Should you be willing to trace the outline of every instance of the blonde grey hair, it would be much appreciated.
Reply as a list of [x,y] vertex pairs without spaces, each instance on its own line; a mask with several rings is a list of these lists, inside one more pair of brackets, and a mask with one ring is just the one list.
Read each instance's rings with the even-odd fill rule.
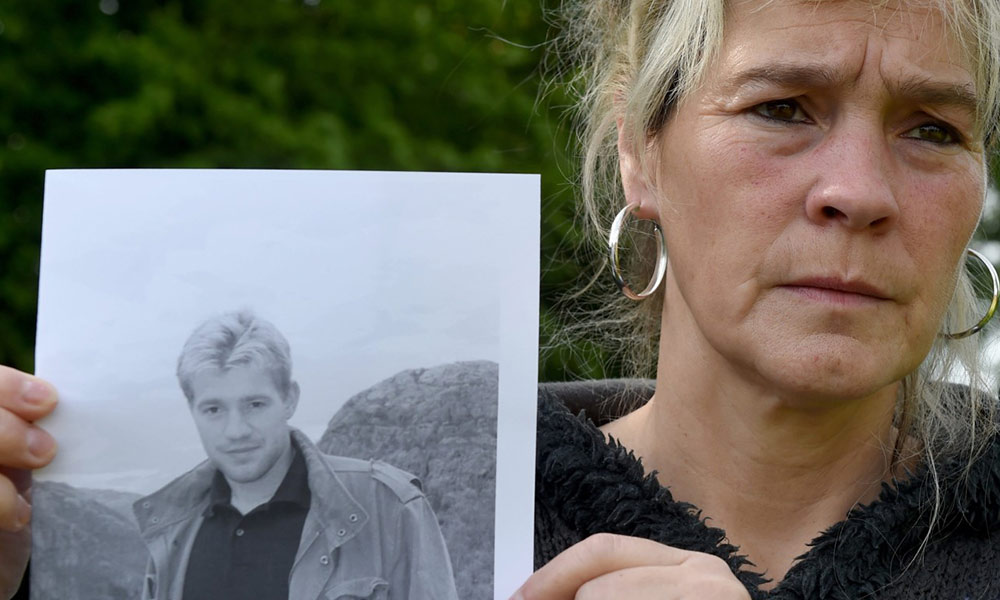
[[[618,167],[617,124],[622,121],[624,141],[641,156],[650,155],[656,137],[680,100],[697,86],[721,46],[729,0],[565,0],[558,15],[561,34],[557,42],[558,67],[576,101],[582,153],[580,183],[584,211],[595,245],[603,245],[614,214],[625,204]],[[940,337],[920,367],[903,380],[897,402],[897,421],[901,434],[896,447],[898,457],[905,447],[920,453],[938,486],[946,484],[936,474],[942,460],[963,457],[970,464],[995,432],[996,385],[985,373],[976,336],[957,342]],[[987,155],[996,150],[1000,129],[1000,3],[995,0],[901,0],[938,9],[969,59],[978,102],[977,133]],[[655,368],[663,294],[635,306],[620,297],[603,301],[595,322],[605,338],[618,341],[633,375],[650,376]],[[941,331],[963,330],[982,315],[966,271],[956,264],[957,286]],[[956,395],[944,381],[958,373],[970,386],[970,395]],[[886,5],[889,0],[850,0],[870,2],[874,6]],[[849,0],[802,0],[806,2],[843,1]],[[582,319],[569,330],[580,330]]]
[[178,359],[177,376],[182,389],[189,403],[194,400],[193,378],[200,372],[207,370],[225,371],[237,367],[252,367],[269,373],[277,391],[286,397],[292,386],[291,372],[292,366],[290,348],[286,339],[274,325],[248,310],[242,310],[222,314],[204,322],[197,327],[187,340]]

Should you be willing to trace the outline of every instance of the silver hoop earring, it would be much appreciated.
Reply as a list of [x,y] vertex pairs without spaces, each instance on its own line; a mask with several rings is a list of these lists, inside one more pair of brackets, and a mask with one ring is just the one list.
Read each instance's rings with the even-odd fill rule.
[[967,253],[971,256],[979,260],[986,268],[990,274],[992,283],[992,300],[989,308],[985,316],[974,326],[966,330],[955,333],[947,333],[941,335],[946,338],[952,340],[962,339],[979,332],[992,319],[996,312],[1000,298],[1000,279],[995,268],[987,258],[976,250],[968,249]]
[[638,205],[633,203],[626,206],[617,214],[610,228],[608,245],[612,275],[619,288],[625,296],[633,300],[642,300],[653,294],[659,286],[665,273],[667,265],[666,245],[663,233],[658,223],[653,221],[656,238],[658,257],[655,270],[645,289],[637,293],[632,290],[624,280],[621,274],[618,256],[618,247],[619,239],[625,218],[637,209]]

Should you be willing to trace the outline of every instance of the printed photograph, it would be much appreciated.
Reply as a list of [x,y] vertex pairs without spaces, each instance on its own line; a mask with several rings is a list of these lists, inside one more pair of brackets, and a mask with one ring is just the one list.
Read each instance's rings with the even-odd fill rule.
[[537,310],[537,177],[516,176],[238,171],[55,171],[47,177],[37,353],[38,371],[64,391],[61,409],[48,424],[62,442],[59,459],[35,478],[31,591],[33,599],[279,599],[350,598],[470,599],[507,596],[497,572],[530,573],[533,456],[522,449],[533,440],[536,329],[518,315]]

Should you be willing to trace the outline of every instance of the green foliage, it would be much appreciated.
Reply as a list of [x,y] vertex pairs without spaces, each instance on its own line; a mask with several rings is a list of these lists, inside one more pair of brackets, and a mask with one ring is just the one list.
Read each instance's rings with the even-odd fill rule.
[[31,369],[43,174],[50,168],[126,167],[278,168],[541,172],[543,180],[546,271],[543,304],[547,312],[557,294],[579,275],[567,249],[575,246],[570,193],[565,192],[567,133],[557,127],[559,116],[539,101],[539,62],[548,32],[539,3],[460,0],[369,0],[365,2],[268,0],[87,1],[65,0],[0,0],[0,262],[0,363]]

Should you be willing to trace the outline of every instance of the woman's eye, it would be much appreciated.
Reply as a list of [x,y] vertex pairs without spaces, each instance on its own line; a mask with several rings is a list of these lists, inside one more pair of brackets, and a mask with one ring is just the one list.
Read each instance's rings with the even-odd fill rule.
[[756,114],[770,120],[794,123],[807,121],[808,119],[798,102],[788,99],[769,101],[756,105],[752,109]]
[[936,144],[946,145],[953,144],[960,142],[960,136],[953,128],[939,123],[925,123],[906,132],[903,137],[926,141]]

